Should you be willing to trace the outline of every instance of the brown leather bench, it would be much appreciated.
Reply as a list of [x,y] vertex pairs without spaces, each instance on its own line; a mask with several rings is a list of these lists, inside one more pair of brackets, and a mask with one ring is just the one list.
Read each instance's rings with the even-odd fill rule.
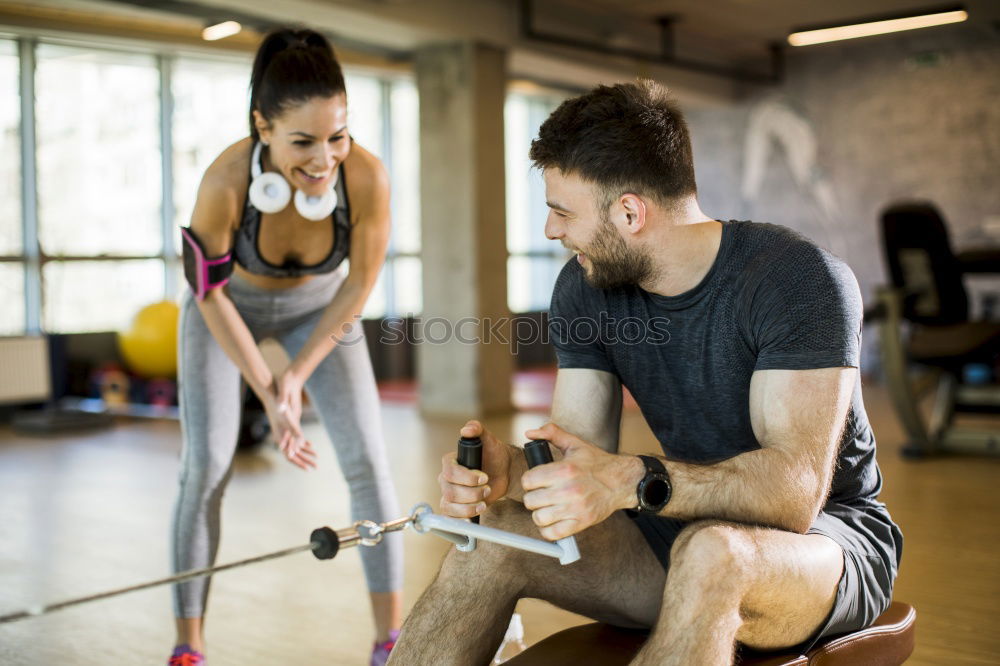
[[[893,602],[871,627],[857,632],[825,640],[803,655],[796,652],[759,653],[746,650],[740,652],[738,663],[745,666],[899,666],[913,653],[915,639],[915,611],[910,605],[900,602]],[[579,666],[591,664],[603,666],[623,666],[629,663],[645,641],[648,632],[617,628],[603,623],[591,623],[567,629],[548,637],[505,663],[511,666]]]

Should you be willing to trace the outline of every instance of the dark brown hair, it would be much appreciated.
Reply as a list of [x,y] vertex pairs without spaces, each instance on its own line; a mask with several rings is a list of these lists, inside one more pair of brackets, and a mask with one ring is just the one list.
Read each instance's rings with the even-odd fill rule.
[[286,27],[273,30],[266,35],[258,49],[253,65],[250,88],[250,133],[254,140],[259,139],[252,112],[256,109],[269,121],[288,109],[316,97],[327,98],[346,93],[343,74],[332,47],[326,37],[312,30]]
[[581,96],[564,101],[540,127],[538,138],[532,142],[529,155],[535,166],[542,169],[555,168],[565,173],[574,173],[599,187],[599,202],[604,212],[619,195],[629,192],[654,198],[663,205],[669,205],[678,199],[696,193],[692,153],[687,126],[682,114],[664,87],[650,80],[640,80],[634,83],[600,86]]

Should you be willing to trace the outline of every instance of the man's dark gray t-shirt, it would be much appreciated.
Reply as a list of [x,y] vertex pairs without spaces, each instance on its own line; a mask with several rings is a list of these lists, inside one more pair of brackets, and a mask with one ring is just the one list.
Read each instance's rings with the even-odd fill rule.
[[[785,227],[747,222],[724,222],[719,252],[709,272],[696,287],[675,297],[665,297],[632,286],[608,290],[596,289],[585,282],[583,269],[575,259],[565,265],[555,285],[550,312],[550,333],[561,368],[588,368],[614,373],[631,393],[669,460],[709,465],[761,447],[752,431],[749,407],[750,378],[756,370],[859,367],[863,303],[852,271],[841,261]],[[859,378],[853,395],[825,511],[843,518],[859,532],[837,540],[858,539],[858,549],[881,560],[894,579],[902,539],[877,496],[883,483],[875,457],[875,442],[863,404]]]

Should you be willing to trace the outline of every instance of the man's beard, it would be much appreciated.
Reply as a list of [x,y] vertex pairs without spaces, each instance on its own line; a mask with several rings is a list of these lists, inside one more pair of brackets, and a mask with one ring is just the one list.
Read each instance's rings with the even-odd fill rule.
[[590,243],[583,251],[590,266],[590,271],[584,271],[585,279],[591,286],[601,289],[612,289],[625,286],[638,285],[648,281],[652,277],[653,271],[652,262],[647,254],[638,250],[630,251],[625,242],[611,221],[608,212],[604,211],[601,216],[601,222]]

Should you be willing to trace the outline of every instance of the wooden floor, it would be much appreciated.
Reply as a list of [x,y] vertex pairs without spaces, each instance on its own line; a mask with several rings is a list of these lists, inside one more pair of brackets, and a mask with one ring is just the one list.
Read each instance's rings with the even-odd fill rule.
[[[108,431],[46,439],[20,437],[0,427],[0,614],[162,576],[168,571],[166,542],[180,446],[176,422],[124,421]],[[1000,461],[961,457],[914,463],[899,459],[900,430],[889,410],[882,390],[867,388],[866,400],[879,440],[885,487],[883,497],[906,536],[903,563],[895,597],[912,603],[918,610],[917,649],[909,664],[1000,664]],[[335,560],[320,563],[307,553],[220,574],[214,580],[208,626],[211,666],[246,664],[365,664],[373,632],[357,553],[347,550]],[[239,456],[226,498],[220,563],[306,543],[314,526],[348,526],[345,488],[329,446],[320,445],[320,470],[304,474],[271,452]],[[169,590],[157,588],[0,627],[0,665],[54,665],[163,664],[173,640]],[[386,403],[383,411],[394,476],[404,510],[421,501],[436,503],[438,458],[455,445],[457,422],[421,419],[412,406]],[[407,533],[406,595],[408,607],[432,578],[447,546],[443,540]],[[529,644],[583,619],[537,602],[521,602]],[[487,422],[494,431],[522,440],[522,431],[543,421],[544,414],[525,412]],[[629,451],[653,450],[654,440],[637,412],[627,411],[624,426]],[[316,443],[327,441],[317,425],[308,428]]]

